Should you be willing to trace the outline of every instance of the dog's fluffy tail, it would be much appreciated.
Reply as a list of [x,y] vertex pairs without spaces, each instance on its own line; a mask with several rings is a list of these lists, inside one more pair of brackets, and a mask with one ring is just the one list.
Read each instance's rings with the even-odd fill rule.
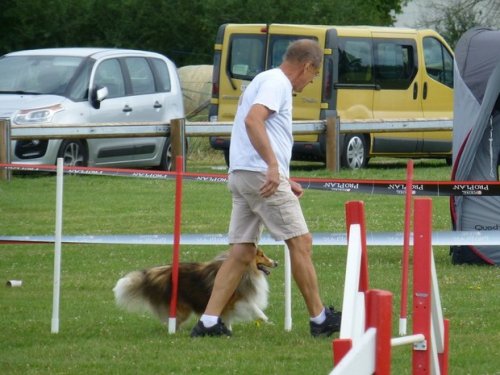
[[165,304],[166,299],[160,303],[156,300],[165,296],[166,290],[169,284],[170,267],[158,267],[153,269],[141,271],[134,271],[130,273],[118,280],[113,290],[115,297],[116,304],[121,308],[128,311],[137,313],[148,312],[161,316],[166,313],[164,310],[169,306],[160,306]]

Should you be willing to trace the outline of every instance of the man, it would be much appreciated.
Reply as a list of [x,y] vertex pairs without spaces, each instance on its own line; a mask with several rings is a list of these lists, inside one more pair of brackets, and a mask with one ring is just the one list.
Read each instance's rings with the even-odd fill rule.
[[325,308],[320,298],[316,272],[311,258],[312,248],[312,237],[308,229],[298,200],[303,194],[302,186],[289,179],[289,168],[293,143],[292,130],[292,92],[301,92],[318,74],[323,52],[316,41],[301,39],[290,44],[279,68],[268,70],[256,76],[241,95],[231,135],[229,178],[228,185],[233,197],[232,213],[229,228],[230,255],[221,267],[215,279],[213,291],[205,311],[191,333],[191,337],[210,336],[231,336],[231,332],[218,317],[235,290],[243,273],[255,256],[260,235],[264,225],[276,240],[284,240],[289,248],[293,276],[305,301],[310,317],[310,331],[313,336],[330,335],[340,329],[341,314],[332,308]]

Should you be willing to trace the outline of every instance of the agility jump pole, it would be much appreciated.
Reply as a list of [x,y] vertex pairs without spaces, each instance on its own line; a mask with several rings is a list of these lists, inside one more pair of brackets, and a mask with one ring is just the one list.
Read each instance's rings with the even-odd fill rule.
[[407,314],[408,276],[410,245],[411,222],[413,190],[413,160],[409,159],[407,163],[407,172],[405,196],[405,210],[403,242],[402,270],[401,281],[401,297],[400,308],[399,331],[399,335],[406,335],[407,331]]
[[[414,219],[414,265],[413,282],[414,286],[413,313],[414,318],[413,335],[391,339],[386,329],[373,323],[377,320],[373,314],[380,314],[389,325],[389,333],[392,320],[390,311],[384,313],[380,312],[386,307],[377,307],[379,303],[370,300],[371,289],[365,293],[366,304],[357,309],[366,310],[366,319],[347,318],[344,320],[345,305],[349,305],[356,292],[352,287],[349,291],[350,295],[344,295],[343,313],[340,338],[333,341],[334,361],[335,367],[331,373],[332,375],[355,374],[359,375],[368,374],[389,375],[390,373],[390,346],[413,344],[412,361],[412,374],[448,375],[449,334],[449,321],[443,319],[440,301],[436,270],[433,259],[431,242],[432,216],[432,201],[428,198],[415,200],[414,217],[419,217],[418,221]],[[350,235],[346,273],[346,285],[354,283],[361,273],[350,267],[360,267],[362,253],[360,226],[356,224],[349,225]],[[349,324],[352,337],[346,337],[344,324]],[[363,206],[349,202],[347,205],[352,205],[361,211]],[[359,258],[358,262],[351,262],[349,258]],[[359,335],[360,326],[364,333]],[[356,254],[350,256],[349,251]],[[358,328],[352,327],[357,324]]]
[[413,333],[425,335],[425,340],[421,345],[415,344],[412,356],[413,374],[435,374],[448,375],[449,334],[449,321],[443,319],[437,277],[431,243],[432,229],[432,200],[428,198],[420,198],[415,200],[414,217],[419,219],[414,219],[413,304]]
[[364,306],[364,296],[368,289],[369,285],[367,248],[366,243],[366,230],[364,202],[360,201],[351,201],[346,203],[345,207],[348,242],[348,253],[344,289],[344,301],[342,309],[341,328],[339,339],[333,341],[333,349],[335,363],[346,355],[353,346],[353,338],[363,332],[364,326],[355,325],[354,322],[356,320],[365,322],[366,310]]
[[172,264],[172,285],[169,316],[168,327],[168,331],[171,335],[176,332],[176,313],[177,309],[178,287],[179,268],[180,248],[181,223],[182,205],[182,186],[184,167],[183,156],[176,156],[176,185],[175,202],[174,225],[173,247]]

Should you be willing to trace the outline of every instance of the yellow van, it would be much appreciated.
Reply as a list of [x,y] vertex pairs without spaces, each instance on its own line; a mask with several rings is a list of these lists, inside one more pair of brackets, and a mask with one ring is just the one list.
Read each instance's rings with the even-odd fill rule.
[[[294,120],[314,120],[323,119],[334,110],[342,121],[380,119],[452,119],[453,101],[453,53],[443,38],[433,30],[420,30],[403,28],[358,26],[328,26],[272,24],[225,24],[219,27],[215,45],[212,95],[209,121],[231,122],[235,114],[238,98],[250,81],[260,72],[280,65],[284,52],[291,41],[301,38],[311,38],[317,40],[324,49],[324,57],[319,77],[294,97]],[[376,156],[419,158],[445,158],[451,162],[452,139],[450,131],[416,132],[405,132],[358,134],[349,133],[341,136],[340,154],[342,165],[349,168],[364,167],[370,158]],[[296,136],[293,151],[293,160],[325,160],[326,144],[324,135]],[[212,137],[210,141],[213,148],[223,150],[228,162],[229,138]]]

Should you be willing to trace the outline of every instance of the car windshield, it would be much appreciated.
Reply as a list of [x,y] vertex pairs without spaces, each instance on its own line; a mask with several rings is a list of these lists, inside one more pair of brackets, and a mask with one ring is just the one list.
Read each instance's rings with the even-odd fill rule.
[[66,56],[47,56],[6,56],[0,59],[0,93],[52,94],[57,95],[64,95],[69,84],[77,71],[79,66],[84,58],[80,57]]

